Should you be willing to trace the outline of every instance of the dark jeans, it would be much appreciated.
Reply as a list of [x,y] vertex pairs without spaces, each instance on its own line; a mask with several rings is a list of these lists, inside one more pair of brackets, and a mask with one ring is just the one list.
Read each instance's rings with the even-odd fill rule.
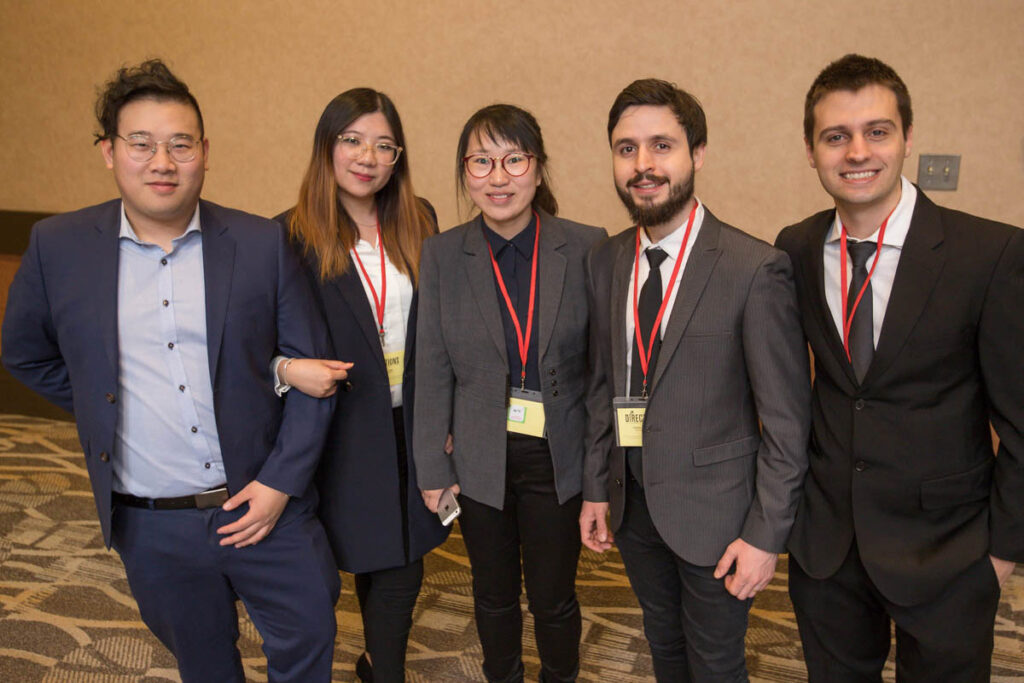
[[361,612],[366,647],[371,659],[375,683],[402,683],[405,679],[405,661],[408,637],[411,629],[413,612],[423,579],[423,558],[404,566],[364,573],[355,574],[355,586]]
[[502,511],[461,495],[462,514],[459,521],[472,569],[475,616],[484,656],[483,670],[488,682],[523,681],[521,584],[524,577],[529,608],[534,617],[536,641],[541,661],[541,682],[574,681],[578,673],[581,614],[575,591],[575,577],[581,545],[578,521],[582,499],[580,494],[559,506],[555,489],[553,467],[547,440],[510,434],[507,447],[506,490]]
[[934,599],[920,605],[902,606],[890,602],[878,591],[862,564],[855,540],[845,561],[834,575],[820,581],[807,575],[791,555],[789,562],[789,586],[811,683],[880,683],[882,670],[890,649],[890,621],[895,622],[896,652],[896,679],[901,683],[948,683],[987,682],[990,678],[994,622],[1000,594],[996,575],[988,557],[984,556],[962,573]]
[[747,681],[744,644],[748,613],[752,600],[739,601],[725,589],[723,580],[713,578],[714,566],[706,567],[691,564],[677,555],[665,544],[650,518],[643,490],[628,472],[627,499],[623,521],[615,536],[632,587],[642,608],[645,634],[650,647],[656,679],[659,683]]

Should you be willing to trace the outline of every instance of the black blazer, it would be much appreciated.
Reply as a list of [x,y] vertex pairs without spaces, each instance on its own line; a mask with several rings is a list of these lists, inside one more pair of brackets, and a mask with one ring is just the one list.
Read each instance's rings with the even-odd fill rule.
[[[1017,563],[1024,560],[1024,305],[1024,231],[937,206],[919,190],[911,225],[902,251],[875,356],[860,386],[856,382],[824,297],[823,246],[835,210],[824,211],[782,231],[776,242],[793,260],[804,329],[815,357],[810,470],[788,547],[811,577],[826,578],[839,569],[856,534],[861,559],[872,581],[889,600],[902,605],[918,604],[934,597],[959,573],[988,553]],[[989,426],[990,419],[1002,441],[994,458]]]
[[[400,566],[419,558],[444,541],[449,531],[425,506],[416,483],[416,473],[412,453],[415,340],[418,293],[414,294],[407,325],[403,387],[403,415],[407,450],[408,484],[405,502],[400,501],[399,464],[389,384],[373,311],[354,265],[342,275],[323,282],[319,277],[319,267],[312,255],[302,257],[317,300],[328,325],[333,358],[354,363],[347,383],[336,393],[337,403],[315,481],[320,493],[319,513],[340,570],[361,573]],[[403,513],[408,526],[408,548],[403,541]],[[287,225],[287,213],[275,218]]]

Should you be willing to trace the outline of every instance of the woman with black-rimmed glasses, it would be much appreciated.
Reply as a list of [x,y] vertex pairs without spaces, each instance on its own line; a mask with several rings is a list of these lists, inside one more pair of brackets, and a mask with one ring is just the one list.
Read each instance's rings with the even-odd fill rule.
[[[555,217],[558,205],[551,191],[541,131],[532,114],[512,105],[493,105],[476,112],[465,125],[459,140],[456,171],[460,195],[468,196],[480,213],[473,220],[425,241],[422,259],[417,353],[418,381],[414,438],[418,483],[428,508],[435,510],[446,489],[458,494],[462,510],[460,525],[472,567],[475,614],[484,656],[483,670],[488,681],[523,681],[520,593],[523,577],[535,628],[543,681],[572,681],[578,673],[581,620],[574,584],[580,545],[579,525],[585,416],[584,400],[589,321],[583,265],[589,248],[606,236],[603,230]],[[445,447],[450,432],[455,444],[451,453]]]

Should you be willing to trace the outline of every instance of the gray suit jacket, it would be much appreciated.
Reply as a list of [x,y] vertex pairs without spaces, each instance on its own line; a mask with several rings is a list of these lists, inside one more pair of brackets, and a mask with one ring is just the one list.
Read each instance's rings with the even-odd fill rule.
[[[425,240],[421,261],[416,357],[417,379],[413,449],[419,487],[424,490],[445,488],[458,483],[464,495],[501,510],[505,494],[506,406],[509,383],[508,359],[501,316],[487,244],[478,218]],[[580,493],[586,416],[585,402],[589,318],[584,273],[585,256],[593,245],[607,236],[605,231],[541,213],[536,329],[543,398],[559,503]],[[451,431],[456,448],[452,456],[444,454],[445,439]]]
[[[800,323],[789,258],[784,253],[720,221],[707,211],[681,278],[654,374],[643,429],[643,481],[650,514],[660,535],[676,554],[695,565],[715,565],[729,543],[738,537],[767,552],[784,550],[805,475],[810,406],[809,361]],[[629,229],[593,250],[588,262],[588,287],[592,310],[592,347],[594,369],[588,399],[589,421],[584,483],[584,500],[610,503],[613,532],[621,524],[624,506],[625,450],[615,446],[612,399],[626,390],[626,334],[627,296],[635,255],[635,232]]]

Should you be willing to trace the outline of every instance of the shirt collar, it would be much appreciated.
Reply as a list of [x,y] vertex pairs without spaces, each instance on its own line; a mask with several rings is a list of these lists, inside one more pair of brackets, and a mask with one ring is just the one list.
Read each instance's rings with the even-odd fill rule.
[[484,221],[481,214],[480,221],[484,235],[491,247],[492,252],[496,257],[507,245],[512,245],[521,256],[527,259],[532,258],[536,233],[537,221],[533,216],[527,226],[509,241],[488,227]]
[[[884,245],[902,249],[908,233],[917,198],[917,190],[911,182],[905,177],[901,175],[901,197],[899,202],[890,217],[886,229],[883,242]],[[826,243],[838,242],[841,237],[841,222],[837,210]],[[872,234],[864,240],[877,242],[878,228]]]
[[[675,259],[679,254],[685,232],[685,227],[690,215],[686,214],[683,220],[677,228],[655,245],[644,230],[640,230],[640,248],[642,252],[652,246],[657,246],[665,251],[669,259]],[[702,223],[705,212],[702,202],[696,198],[697,208],[690,237],[690,246],[693,243]]]
[[[123,200],[120,209],[120,217],[119,238],[125,238],[135,242],[141,245],[147,244],[138,237],[131,225],[126,215]],[[196,208],[188,224],[184,233],[180,236],[171,240],[176,243],[190,233],[195,232],[201,232],[199,216],[199,206],[197,202]]]

